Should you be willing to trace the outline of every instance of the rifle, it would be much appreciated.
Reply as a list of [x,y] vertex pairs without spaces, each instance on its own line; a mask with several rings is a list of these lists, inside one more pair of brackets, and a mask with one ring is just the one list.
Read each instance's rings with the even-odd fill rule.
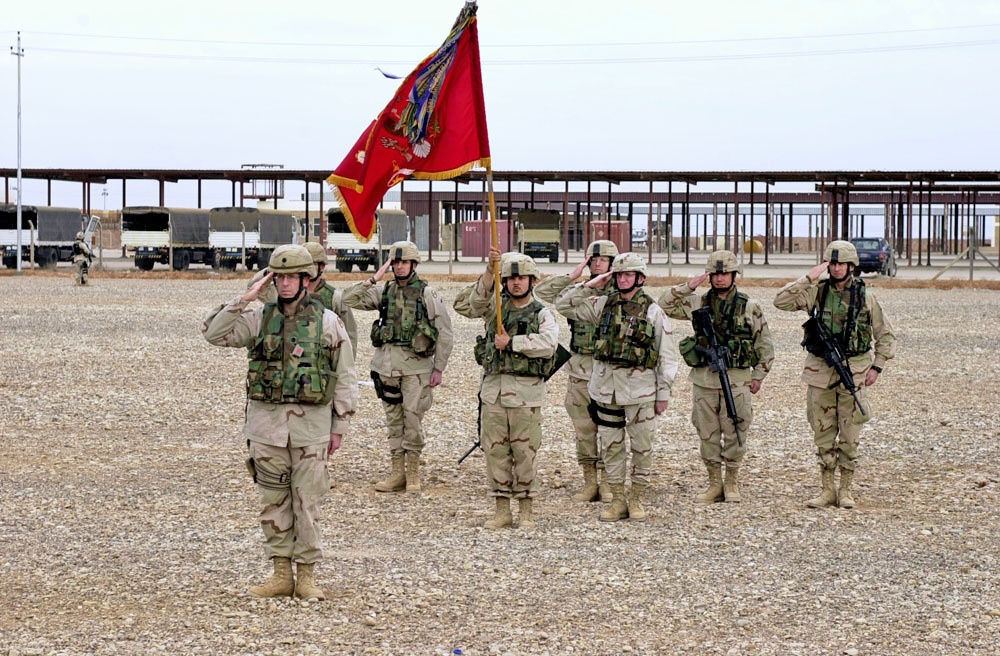
[[[546,382],[571,358],[572,353],[560,344],[558,343],[556,352],[550,362],[550,367],[542,380]],[[482,401],[480,392],[477,396],[478,403],[477,418],[477,440],[463,455],[457,463],[460,464],[477,448],[481,447],[482,440],[481,433],[481,419]]]
[[702,307],[692,311],[692,321],[696,335],[708,341],[708,348],[697,344],[694,350],[708,359],[709,370],[718,374],[728,417],[732,421],[739,446],[743,448],[744,442],[738,425],[743,421],[738,415],[728,374],[728,366],[729,352],[727,347],[719,344],[712,321],[710,307]]
[[834,369],[839,378],[827,389],[832,389],[842,384],[851,394],[862,415],[867,415],[857,393],[859,388],[855,383],[848,360],[843,354],[838,345],[815,314],[812,314],[808,320],[803,324],[804,336],[801,344],[810,353],[823,359],[826,364]]

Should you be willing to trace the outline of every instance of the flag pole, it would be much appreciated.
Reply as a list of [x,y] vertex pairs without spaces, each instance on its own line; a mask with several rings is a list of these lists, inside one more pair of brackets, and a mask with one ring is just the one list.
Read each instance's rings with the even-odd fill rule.
[[[499,242],[496,219],[496,205],[493,184],[493,177],[491,164],[487,163],[486,170],[491,236],[491,243],[493,248],[499,251]],[[494,297],[498,334],[505,334],[502,318],[501,305],[501,272],[499,267],[494,267]]]

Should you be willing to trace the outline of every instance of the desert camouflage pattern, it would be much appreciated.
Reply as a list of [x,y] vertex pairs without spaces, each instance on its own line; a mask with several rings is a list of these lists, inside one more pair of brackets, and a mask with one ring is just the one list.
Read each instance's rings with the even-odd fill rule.
[[92,250],[89,244],[87,244],[81,236],[74,241],[72,261],[75,267],[77,280],[82,280],[84,268],[88,265],[92,258]]
[[[424,288],[423,301],[427,314],[427,319],[437,328],[438,336],[433,355],[429,356],[418,356],[412,350],[401,344],[387,344],[375,349],[370,369],[384,377],[396,377],[430,372],[436,370],[444,372],[453,349],[454,339],[450,316],[447,307],[435,290],[428,286]],[[344,303],[357,310],[376,311],[380,308],[383,289],[378,285],[373,285],[369,279],[350,286],[344,293]]]
[[[305,564],[315,563],[323,557],[319,520],[319,503],[330,484],[326,470],[327,452],[331,434],[346,434],[358,400],[358,386],[353,351],[344,324],[334,312],[324,309],[322,340],[333,349],[334,395],[330,404],[271,403],[247,400],[244,432],[256,470],[265,553],[269,557],[288,557]],[[248,348],[262,330],[263,306],[249,307],[240,296],[211,311],[202,327],[203,336],[211,345]],[[285,323],[293,327],[296,315],[292,315]]]
[[[775,354],[773,340],[761,307],[755,300],[747,298],[744,315],[734,314],[734,323],[747,322],[758,361],[752,368],[729,368],[728,374],[738,417],[742,419],[740,430],[744,440],[744,447],[739,446],[734,427],[728,416],[722,395],[720,377],[706,366],[689,368],[689,378],[693,386],[691,419],[700,439],[700,452],[703,460],[710,463],[739,463],[743,459],[753,418],[752,397],[748,386],[751,380],[763,381],[772,368]],[[693,311],[705,303],[705,294],[699,294],[684,282],[665,290],[658,302],[670,318],[690,323]],[[734,285],[726,298],[734,303],[738,289]],[[730,261],[720,257],[725,266],[732,266],[735,258]]]
[[[541,408],[545,401],[544,381],[539,377],[504,374],[484,375],[481,385],[481,436],[487,463],[487,484],[491,495],[518,498],[530,498],[536,494],[538,487],[535,464],[535,456],[541,444]],[[539,333],[512,336],[512,350],[531,358],[551,358],[555,353],[558,343],[559,327],[551,311],[543,307],[538,312]],[[453,307],[459,314],[472,318],[495,318],[496,312],[493,294],[493,279],[481,276],[476,283],[459,292]]]
[[[319,286],[311,295],[316,298],[328,309],[336,313],[342,320],[348,333],[350,342],[355,353],[357,352],[358,336],[357,324],[352,308],[343,301],[344,291],[333,287],[325,278],[321,277]],[[273,284],[269,284],[262,289],[258,297],[259,301],[264,304],[277,303],[277,291]],[[247,289],[261,280],[271,269],[265,268],[258,271],[248,282]]]
[[[588,385],[588,395],[600,407],[625,412],[625,427],[598,426],[597,436],[610,485],[622,485],[629,476],[634,486],[650,484],[653,461],[653,446],[657,429],[655,401],[670,401],[672,385],[678,369],[680,358],[669,318],[655,302],[650,302],[646,317],[655,328],[654,345],[658,354],[655,368],[615,366],[608,362],[595,361],[591,378]],[[595,322],[599,320],[610,297],[606,294],[598,294],[580,283],[563,291],[557,298],[556,307],[568,319]],[[631,452],[631,469],[627,464]],[[638,294],[646,294],[641,288]]]
[[[882,367],[895,356],[896,340],[893,330],[874,294],[867,290],[865,296],[865,305],[858,323],[870,326],[873,350],[849,358],[850,368],[858,388],[858,395],[868,415],[861,415],[852,397],[841,384],[829,389],[838,378],[835,371],[820,358],[807,352],[805,358],[801,379],[807,386],[807,418],[813,431],[818,460],[825,469],[831,470],[838,466],[853,472],[858,455],[858,443],[861,427],[874,413],[864,381],[871,366]],[[788,284],[779,291],[774,300],[774,306],[781,310],[809,312],[817,302],[820,290],[819,281],[813,281],[806,275]],[[829,295],[833,296],[836,290],[831,290]]]
[[[657,427],[654,402],[650,401],[625,406],[600,404],[604,407],[624,410],[626,426],[622,428],[598,426],[598,439],[601,445],[608,483],[612,485],[623,485],[628,478],[634,486],[648,486],[651,482],[653,463],[653,448]],[[631,468],[627,461],[631,454]]]
[[730,384],[737,415],[743,420],[740,424],[740,432],[744,439],[744,446],[739,445],[733,424],[728,415],[721,387],[707,388],[694,383],[692,389],[692,412],[691,419],[700,439],[700,456],[706,463],[740,463],[745,455],[753,420],[752,395],[748,384]]
[[[385,412],[388,435],[388,446],[391,454],[399,455],[407,451],[419,454],[424,448],[425,438],[422,428],[422,419],[433,403],[433,389],[429,386],[432,370],[444,372],[453,349],[454,340],[451,319],[446,306],[437,293],[429,286],[425,286],[422,297],[428,320],[436,327],[438,335],[433,354],[429,356],[420,356],[403,344],[385,344],[374,349],[370,370],[381,376],[384,385],[401,388],[403,400],[400,404],[381,403]],[[379,311],[383,289],[367,280],[349,287],[344,294],[344,302],[357,310]],[[391,321],[400,321],[404,304],[398,304],[399,317],[387,317]]]
[[[575,430],[577,462],[582,465],[597,464],[598,468],[603,468],[600,445],[597,436],[597,425],[593,422],[588,409],[590,398],[587,389],[593,369],[593,354],[583,354],[574,351],[563,369],[567,372],[567,387],[564,406]],[[536,297],[547,303],[555,303],[558,295],[576,282],[568,275],[549,276],[534,287]],[[604,245],[604,249],[608,251],[610,255],[610,246]],[[599,249],[604,242],[595,242]],[[612,289],[609,284],[606,289],[609,293]],[[616,247],[613,256],[618,254]],[[598,293],[604,290],[593,290]],[[606,242],[612,246],[614,242]]]
[[264,550],[267,558],[285,557],[299,563],[315,563],[324,558],[320,525],[320,502],[329,485],[326,466],[327,460],[327,443],[294,448],[272,446],[250,441],[249,452],[258,473],[258,480],[269,481],[268,486],[258,484],[259,520],[264,538]]

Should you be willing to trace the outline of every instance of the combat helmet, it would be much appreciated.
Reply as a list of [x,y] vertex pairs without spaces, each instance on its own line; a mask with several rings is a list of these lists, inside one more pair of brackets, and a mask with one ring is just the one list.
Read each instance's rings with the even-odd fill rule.
[[408,241],[397,241],[392,244],[389,250],[389,260],[408,260],[416,262],[420,262],[420,255],[418,247],[412,242]]
[[726,250],[720,250],[714,252],[709,255],[706,263],[705,272],[712,274],[728,273],[733,272],[741,274],[742,272],[737,260],[736,256],[732,251]]
[[307,248],[301,245],[293,244],[286,244],[275,249],[269,259],[268,267],[274,274],[283,274],[306,273],[311,279],[317,276],[317,270],[312,256]]
[[613,260],[611,270],[614,273],[629,272],[636,272],[646,275],[646,263],[641,256],[632,252],[618,254]]
[[308,250],[312,258],[313,263],[317,265],[321,264],[326,265],[328,262],[328,256],[325,248],[317,242],[310,241],[310,242],[305,243],[304,247]]
[[504,254],[501,259],[501,278],[504,279],[511,277],[522,276],[529,276],[533,277],[537,280],[539,276],[539,272],[535,261],[529,256],[519,253]]
[[617,257],[619,253],[617,246],[613,241],[607,240],[597,240],[588,245],[586,252],[587,258],[602,256],[613,258]]
[[829,243],[825,249],[823,259],[832,263],[848,263],[859,266],[859,259],[856,248],[851,242],[843,240],[836,240]]

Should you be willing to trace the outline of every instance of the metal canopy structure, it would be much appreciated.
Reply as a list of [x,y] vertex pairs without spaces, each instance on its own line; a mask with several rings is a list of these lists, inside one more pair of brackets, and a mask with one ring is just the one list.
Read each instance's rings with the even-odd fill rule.
[[[676,214],[687,258],[688,242],[698,235],[691,210],[697,204],[724,204],[725,242],[733,249],[755,234],[753,220],[759,206],[765,208],[765,264],[770,246],[771,208],[778,205],[783,245],[787,205],[789,245],[795,204],[817,205],[817,226],[823,223],[823,239],[847,238],[851,233],[852,205],[871,205],[885,208],[878,212],[893,243],[913,263],[922,264],[925,248],[928,265],[933,241],[944,252],[958,252],[967,234],[976,233],[982,243],[986,224],[979,210],[986,206],[998,206],[993,216],[1000,214],[1000,171],[867,171],[863,170],[769,171],[493,171],[494,183],[506,183],[505,203],[553,201],[548,190],[536,193],[535,186],[561,184],[563,213],[570,214],[570,204],[628,204],[630,220],[634,205],[645,205],[652,235],[654,205],[665,208],[667,230],[672,230]],[[53,168],[22,169],[22,178],[47,181],[50,205],[52,181],[81,183],[81,210],[91,213],[91,185],[122,180],[122,207],[127,205],[128,181],[159,181],[159,206],[167,205],[165,183],[197,182],[197,207],[201,206],[203,181],[226,181],[232,185],[232,206],[242,206],[244,199],[260,199],[259,187],[274,191],[286,181],[302,181],[306,186],[306,208],[309,212],[309,184],[323,185],[329,170],[284,169],[274,165],[256,165],[235,169],[75,169]],[[403,207],[423,206],[430,220],[431,243],[437,240],[443,211],[446,223],[484,215],[485,210],[469,210],[483,193],[472,190],[485,187],[486,171],[472,170],[451,180],[438,182],[408,180],[400,187]],[[732,191],[691,190],[701,183],[729,183]],[[9,182],[16,174],[16,169],[0,169],[6,181],[4,201],[9,203]],[[807,189],[793,192],[771,187],[789,184],[803,185]],[[529,192],[513,192],[514,185],[530,185]],[[570,185],[587,184],[587,191],[570,191]],[[703,217],[702,237],[708,234],[707,217]],[[319,214],[323,215],[323,194],[319,194]],[[645,184],[649,191],[636,191],[636,183]],[[268,190],[267,196],[277,204],[277,194]],[[563,247],[568,253],[569,241],[564,239]],[[628,184],[630,189],[613,189]]]

